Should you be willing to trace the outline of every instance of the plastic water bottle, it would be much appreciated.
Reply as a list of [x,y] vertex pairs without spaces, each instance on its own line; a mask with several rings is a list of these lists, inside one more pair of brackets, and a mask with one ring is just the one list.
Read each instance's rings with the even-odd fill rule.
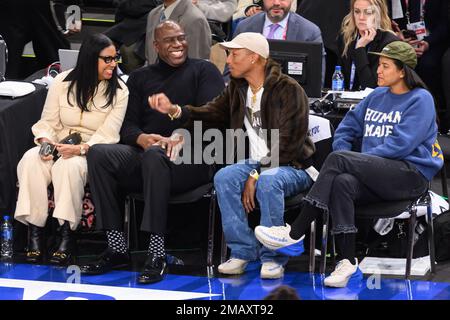
[[1,246],[0,255],[2,259],[8,259],[12,257],[13,253],[13,230],[12,225],[10,221],[10,216],[4,216],[4,220],[1,226]]
[[344,77],[341,70],[341,66],[336,66],[332,78],[332,90],[335,91],[344,91]]

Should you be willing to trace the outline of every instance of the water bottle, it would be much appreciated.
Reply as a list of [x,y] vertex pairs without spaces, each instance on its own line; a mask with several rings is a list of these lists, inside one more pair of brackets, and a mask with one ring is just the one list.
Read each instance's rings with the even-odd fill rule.
[[344,77],[341,70],[341,66],[336,66],[332,78],[332,90],[335,91],[344,91]]
[[0,255],[2,259],[8,259],[12,257],[13,253],[13,230],[12,225],[10,221],[10,216],[4,216],[4,220],[1,226],[1,246]]

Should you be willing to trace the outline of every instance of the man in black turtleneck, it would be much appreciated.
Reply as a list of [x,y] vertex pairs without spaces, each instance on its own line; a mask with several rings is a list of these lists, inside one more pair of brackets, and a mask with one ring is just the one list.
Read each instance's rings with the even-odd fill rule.
[[163,137],[169,137],[175,129],[180,128],[183,123],[179,120],[170,118],[150,108],[148,101],[149,96],[162,91],[173,101],[181,105],[189,104],[199,106],[207,103],[223,91],[224,85],[221,74],[213,64],[204,60],[187,58],[188,46],[184,30],[174,21],[166,21],[157,26],[154,33],[154,45],[160,60],[155,64],[138,69],[131,74],[127,83],[130,93],[127,111],[121,132],[121,144],[113,145],[97,145],[91,148],[87,159],[90,170],[89,183],[96,208],[97,227],[106,231],[108,248],[97,263],[80,266],[83,274],[97,274],[107,272],[114,268],[127,265],[130,261],[122,230],[122,210],[124,206],[120,196],[123,190],[134,192],[143,192],[145,204],[141,229],[150,233],[150,242],[147,259],[143,271],[138,279],[139,283],[150,283],[162,280],[166,269],[164,242],[164,235],[166,228],[168,202],[170,194],[184,192],[211,181],[213,172],[207,164],[174,164],[170,157],[171,146],[177,143]]

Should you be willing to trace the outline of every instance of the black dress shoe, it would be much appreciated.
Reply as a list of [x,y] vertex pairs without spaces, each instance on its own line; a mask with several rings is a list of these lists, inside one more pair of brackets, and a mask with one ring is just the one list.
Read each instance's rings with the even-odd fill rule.
[[138,280],[139,283],[144,284],[154,283],[163,280],[167,268],[166,257],[156,257],[150,253],[147,258],[144,267],[144,271],[139,275]]
[[61,266],[65,266],[69,264],[72,260],[75,251],[76,243],[74,237],[73,232],[70,228],[70,223],[66,220],[60,228],[61,242],[56,252],[55,251],[50,259],[50,263],[56,265]]
[[109,248],[101,254],[99,260],[94,263],[80,266],[81,273],[91,275],[102,274],[110,271],[114,269],[121,268],[129,265],[131,260],[129,253],[119,253]]
[[44,228],[36,226],[32,224],[29,224],[30,237],[26,254],[26,261],[32,263],[38,263],[42,261],[44,253],[43,242],[44,244],[43,238]]

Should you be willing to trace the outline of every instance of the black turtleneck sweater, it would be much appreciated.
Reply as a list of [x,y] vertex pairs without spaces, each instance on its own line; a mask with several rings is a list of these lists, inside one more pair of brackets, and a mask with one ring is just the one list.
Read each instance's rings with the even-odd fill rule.
[[132,72],[127,82],[129,93],[129,100],[126,114],[121,131],[121,142],[130,145],[137,146],[136,141],[138,136],[143,133],[149,133],[159,134],[163,136],[170,136],[175,129],[182,127],[182,120],[171,120],[167,115],[159,113],[151,108],[148,103],[148,97],[157,93],[165,93],[172,103],[182,106],[187,105],[200,106],[210,101],[221,93],[225,87],[222,76],[217,68],[211,63],[204,60],[188,58],[184,64],[178,67],[173,67],[161,60],[155,64],[144,67]]

